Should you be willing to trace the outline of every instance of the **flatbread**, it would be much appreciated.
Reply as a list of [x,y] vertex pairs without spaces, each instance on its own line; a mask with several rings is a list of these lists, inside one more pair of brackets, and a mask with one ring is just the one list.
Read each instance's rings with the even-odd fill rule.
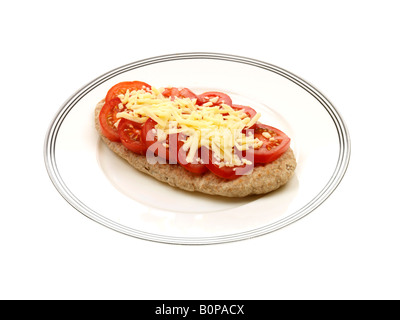
[[222,179],[211,172],[207,172],[199,176],[188,171],[178,164],[149,164],[145,156],[136,154],[132,152],[121,143],[108,140],[102,133],[99,122],[99,114],[101,109],[104,104],[104,99],[97,104],[95,111],[95,127],[105,144],[114,152],[129,163],[134,168],[174,187],[193,192],[200,192],[212,195],[218,195],[228,197],[242,197],[259,194],[264,194],[277,189],[287,183],[294,174],[296,166],[296,160],[293,152],[290,148],[279,158],[273,162],[262,166],[256,166],[253,170],[251,174],[242,176],[234,180]]

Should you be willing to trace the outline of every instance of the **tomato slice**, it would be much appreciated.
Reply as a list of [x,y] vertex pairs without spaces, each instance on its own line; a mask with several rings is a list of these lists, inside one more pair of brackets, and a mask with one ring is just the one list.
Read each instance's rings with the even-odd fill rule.
[[111,141],[117,142],[121,141],[118,133],[117,128],[114,124],[119,120],[116,117],[117,113],[121,111],[118,106],[122,101],[118,98],[114,98],[104,104],[100,112],[99,117],[100,126],[103,134],[106,137]]
[[209,150],[209,156],[211,160],[206,162],[206,167],[212,172],[216,175],[220,177],[225,179],[232,180],[236,179],[243,175],[249,174],[253,169],[254,168],[254,164],[244,164],[240,166],[232,166],[234,167],[224,166],[220,167],[216,158],[211,150]]
[[228,105],[231,106],[232,106],[232,99],[227,94],[220,92],[206,92],[199,95],[198,96],[198,104],[201,105],[205,103],[210,102],[210,98],[211,99],[218,97],[218,99],[217,101],[213,103],[213,106],[219,105],[223,103]]
[[109,90],[106,96],[105,101],[107,102],[121,94],[125,94],[127,90],[132,91],[145,89],[143,90],[151,90],[151,86],[148,84],[144,82],[138,81],[124,81],[126,82],[122,82],[118,83],[111,88]]
[[194,99],[198,100],[198,96],[189,89],[187,88],[179,89],[175,87],[171,87],[169,88],[165,88],[162,94],[166,97],[171,97],[172,102],[176,97],[183,99],[184,98]]
[[165,88],[163,92],[162,93],[163,96],[167,98],[171,97],[171,100],[174,100],[175,98],[175,97],[179,96],[179,89],[175,87],[168,87],[170,88]]
[[234,105],[236,104],[232,105],[232,108],[237,111],[239,110],[243,110],[250,118],[253,118],[257,113],[254,109],[248,106],[238,105]]
[[144,155],[146,151],[146,146],[142,139],[141,132],[142,134],[142,126],[144,125],[133,121],[122,118],[118,126],[118,133],[120,137],[122,144],[127,148],[133,152],[139,154]]
[[193,173],[198,174],[202,174],[208,171],[207,167],[203,162],[202,164],[201,156],[201,148],[198,149],[194,157],[194,161],[191,163],[187,162],[186,159],[187,155],[189,151],[185,151],[182,147],[184,143],[183,141],[178,141],[178,157],[177,159],[179,164],[185,169]]
[[[274,161],[287,151],[290,145],[290,138],[286,134],[279,130],[273,127],[263,124],[256,124],[254,130],[254,137],[257,138],[263,142],[263,145],[259,148],[253,150],[254,162],[257,163],[269,163]],[[250,157],[252,152],[249,152]]]
[[177,134],[168,135],[166,139],[162,141],[158,141],[157,131],[156,131],[155,127],[157,124],[157,122],[150,118],[144,123],[142,130],[142,140],[146,146],[149,152],[148,156],[158,156],[166,160],[171,164],[177,164]]

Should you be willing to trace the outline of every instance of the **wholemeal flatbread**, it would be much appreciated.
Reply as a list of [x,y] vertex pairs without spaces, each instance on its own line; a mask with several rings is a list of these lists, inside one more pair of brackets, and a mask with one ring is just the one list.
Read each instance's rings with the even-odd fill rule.
[[145,156],[136,154],[132,152],[121,143],[108,140],[102,133],[99,122],[99,114],[101,109],[104,104],[104,99],[97,104],[95,111],[95,127],[104,142],[111,150],[129,163],[134,168],[172,186],[188,191],[197,192],[228,197],[244,197],[249,195],[264,194],[277,189],[287,183],[294,174],[296,166],[296,162],[293,151],[289,148],[282,156],[273,162],[262,166],[256,166],[253,170],[251,174],[244,175],[234,180],[229,180],[223,179],[210,172],[200,175],[193,174],[177,164],[159,164],[161,163],[150,164],[147,160]]

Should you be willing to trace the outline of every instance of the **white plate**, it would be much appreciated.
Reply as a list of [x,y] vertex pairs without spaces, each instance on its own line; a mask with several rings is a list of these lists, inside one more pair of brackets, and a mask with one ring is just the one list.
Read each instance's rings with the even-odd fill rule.
[[[244,57],[211,53],[183,53],[156,57],[134,62],[111,71],[97,78],[75,93],[60,109],[50,127],[45,142],[45,162],[50,178],[61,195],[75,208],[88,217],[108,227],[125,234],[143,239],[174,244],[209,244],[236,241],[266,234],[296,221],[314,210],[334,191],[345,173],[350,158],[350,140],[345,124],[334,106],[315,88],[294,74],[268,63]],[[156,87],[175,86],[186,86],[198,93],[206,91],[220,91],[230,94],[234,103],[250,105],[262,114],[261,121],[280,129],[290,136],[298,164],[295,175],[286,186],[270,194],[239,199],[233,199],[187,192],[173,188],[135,170],[112,152],[101,142],[94,127],[94,106],[103,98],[110,87],[119,81],[142,80]]]

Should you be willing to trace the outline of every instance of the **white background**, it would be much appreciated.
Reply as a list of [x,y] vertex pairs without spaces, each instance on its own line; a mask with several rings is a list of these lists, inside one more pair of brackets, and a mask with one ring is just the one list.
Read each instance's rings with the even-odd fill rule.
[[[0,298],[5,299],[399,299],[400,233],[398,142],[400,52],[399,45],[399,12],[396,1],[378,1],[175,1],[22,1],[4,2],[0,5],[2,121],[0,247]],[[159,244],[128,237],[97,224],[76,211],[55,190],[46,172],[43,157],[44,138],[48,127],[58,109],[75,91],[98,76],[112,69],[137,60],[164,54],[195,51],[229,53],[262,60],[289,70],[317,87],[337,108],[347,124],[352,142],[352,156],[346,176],[333,194],[318,208],[300,221],[273,233],[253,239],[229,244],[205,246],[186,246]]]

